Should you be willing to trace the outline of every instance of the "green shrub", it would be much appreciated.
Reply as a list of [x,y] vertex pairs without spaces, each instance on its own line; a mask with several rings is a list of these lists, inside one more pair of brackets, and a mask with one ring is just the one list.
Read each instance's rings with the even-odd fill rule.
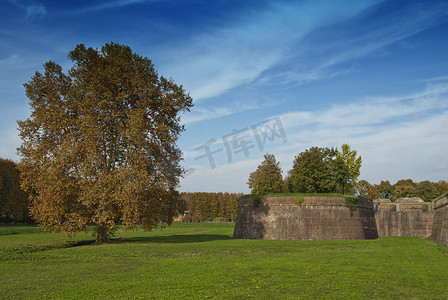
[[356,208],[358,203],[358,198],[357,196],[345,195],[344,194],[345,201],[345,205],[349,208],[351,216],[353,215],[353,211],[357,209]]
[[256,195],[252,197],[254,205],[254,207],[259,207],[261,203],[262,197],[263,196]]
[[304,201],[304,197],[302,196],[296,196],[295,199],[295,203],[299,205],[300,206],[302,205]]

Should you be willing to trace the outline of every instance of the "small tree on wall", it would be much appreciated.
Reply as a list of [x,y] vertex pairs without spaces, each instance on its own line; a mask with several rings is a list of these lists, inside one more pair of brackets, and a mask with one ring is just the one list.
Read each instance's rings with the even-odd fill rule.
[[328,148],[313,147],[308,149],[296,156],[293,165],[293,169],[289,172],[290,176],[288,182],[288,191],[296,193],[322,193],[333,192],[335,187],[333,180],[331,161],[333,150]]
[[283,186],[282,170],[279,165],[280,164],[276,159],[274,155],[270,154],[264,154],[264,161],[258,166],[257,170],[251,173],[248,180],[248,184],[252,194],[278,193],[282,192]]
[[287,183],[287,188],[289,192],[302,193],[332,193],[336,192],[344,194],[352,194],[358,178],[362,161],[360,156],[357,156],[357,152],[351,148],[348,144],[343,144],[340,150],[332,148],[322,147],[313,147],[302,152],[296,156],[293,165],[293,169],[288,172]]
[[347,144],[342,144],[340,151],[337,147],[335,151],[336,156],[333,161],[334,168],[335,172],[334,176],[336,184],[336,188],[337,192],[344,194],[354,192],[360,172],[362,161],[361,156],[357,156],[357,151],[351,149],[351,146]]

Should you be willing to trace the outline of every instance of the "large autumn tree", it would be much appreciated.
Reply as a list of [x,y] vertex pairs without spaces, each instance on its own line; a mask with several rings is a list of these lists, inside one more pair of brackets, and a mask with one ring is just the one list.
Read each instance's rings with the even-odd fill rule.
[[54,231],[60,231],[70,234],[84,230],[90,225],[96,225],[97,241],[107,241],[115,228],[116,221],[120,219],[125,227],[133,227],[140,223],[146,231],[165,223],[170,223],[178,211],[179,197],[176,187],[183,171],[180,166],[181,152],[176,145],[179,135],[184,129],[180,122],[179,114],[192,107],[192,98],[170,79],[158,75],[150,59],[133,53],[129,46],[110,43],[105,45],[99,50],[79,45],[67,55],[74,65],[65,75],[60,65],[50,61],[44,65],[44,74],[37,72],[25,86],[26,94],[30,101],[31,115],[27,120],[18,122],[22,144],[18,150],[22,158],[20,165],[23,188],[31,194],[31,214],[41,227]]
[[280,167],[280,163],[278,162],[273,154],[265,154],[264,159],[254,172],[251,173],[248,180],[248,184],[252,194],[281,193],[283,188],[283,184],[282,171]]

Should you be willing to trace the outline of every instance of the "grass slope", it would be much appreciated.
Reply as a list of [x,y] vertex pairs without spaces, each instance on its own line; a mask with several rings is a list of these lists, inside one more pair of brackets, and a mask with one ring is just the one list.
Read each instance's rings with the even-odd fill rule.
[[[241,298],[246,299],[349,298],[435,298],[446,299],[448,295],[448,247],[437,244],[427,239],[396,237],[373,240],[319,241],[288,241],[232,240],[233,224],[174,224],[168,228],[148,233],[140,231],[119,233],[123,238],[110,244],[79,246],[75,247],[54,235],[37,231],[32,227],[0,227],[0,299],[82,298],[109,299],[201,299],[206,298],[229,299]],[[90,235],[79,235],[75,239],[89,239]]]

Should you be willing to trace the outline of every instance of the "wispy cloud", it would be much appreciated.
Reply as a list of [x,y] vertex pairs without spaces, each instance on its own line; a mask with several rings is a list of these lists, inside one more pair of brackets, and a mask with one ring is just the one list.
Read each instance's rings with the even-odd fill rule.
[[[339,24],[337,34],[332,35],[332,27],[320,27],[311,38],[305,38],[298,43],[297,50],[293,49],[288,58],[276,68],[263,74],[258,80],[261,84],[276,84],[295,83],[299,85],[326,78],[330,78],[357,70],[352,67],[342,66],[341,65],[370,55],[379,56],[389,55],[388,46],[399,42],[402,47],[410,47],[404,45],[411,45],[405,39],[435,26],[446,20],[448,13],[448,3],[441,2],[423,7],[417,3],[410,3],[399,10],[391,9],[386,2],[382,11],[382,17],[373,19],[369,23],[363,20],[371,14],[378,13],[377,8],[382,6],[372,8],[357,21],[356,17],[352,20],[346,18],[346,24]],[[324,41],[314,38],[319,35],[319,30]],[[420,46],[412,44],[412,48]]]
[[[330,78],[357,71],[357,67],[342,65],[370,55],[388,55],[387,46],[397,43],[406,43],[405,39],[439,24],[448,16],[448,3],[439,3],[422,7],[417,3],[410,3],[398,11],[379,1],[358,1],[349,5],[339,1],[326,2],[323,6],[320,0],[290,4],[280,3],[272,4],[262,9],[247,13],[246,19],[237,19],[231,26],[195,36],[170,55],[168,50],[162,69],[181,82],[191,93],[195,100],[206,99],[223,94],[233,88],[254,82],[262,85],[291,83],[299,85],[326,78]],[[365,22],[365,18],[378,13],[380,7],[384,16],[380,18],[373,18],[371,22]],[[337,34],[332,34],[333,25],[339,26]],[[318,41],[310,37],[320,36],[319,31],[324,33]]]
[[286,3],[282,2],[272,3],[260,10],[255,10],[246,14],[244,18],[235,19],[229,27],[213,30],[193,37],[185,44],[165,56],[164,71],[183,83],[195,100],[199,100],[223,94],[230,89],[253,81],[264,72],[278,64],[298,41],[317,28],[340,22],[357,14],[378,1],[357,1],[348,6],[340,1],[311,1],[307,2]]
[[45,7],[42,3],[33,1],[32,1],[31,1],[9,0],[9,2],[13,4],[18,8],[25,11],[26,15],[25,14],[25,19],[29,19],[34,17],[43,16],[47,14],[47,11]]
[[379,97],[367,96],[363,101],[341,105],[335,105],[327,110],[313,112],[307,111],[299,111],[286,113],[281,116],[284,128],[311,125],[315,125],[336,128],[340,128],[348,126],[373,126],[378,125],[408,117],[418,118],[425,113],[432,113],[443,110],[448,109],[448,82],[437,84],[428,84],[424,90],[413,94],[393,97]]
[[448,76],[439,76],[441,77],[436,77],[424,79],[416,81],[416,82],[420,83],[423,82],[427,82],[432,83],[430,82],[446,81],[448,80]]
[[283,143],[279,140],[275,143],[270,143],[262,153],[253,149],[249,156],[242,160],[238,159],[231,163],[220,161],[215,169],[211,169],[206,159],[199,160],[195,159],[204,151],[187,151],[185,156],[188,167],[193,167],[196,171],[181,183],[185,186],[201,189],[200,182],[210,182],[211,176],[218,179],[206,187],[213,191],[223,191],[222,183],[230,180],[234,191],[248,192],[248,188],[245,183],[249,175],[262,160],[262,155],[266,152],[275,154],[282,164],[284,174],[291,169],[294,157],[306,149],[314,146],[335,147],[345,143],[351,144],[363,158],[363,166],[361,170],[361,177],[372,182],[383,180],[395,181],[408,178],[416,180],[439,180],[448,178],[448,152],[440,149],[448,149],[448,81],[435,84],[427,84],[426,88],[413,94],[389,97],[379,96],[370,96],[358,102],[335,105],[326,109],[311,111],[294,111],[279,115],[287,136],[287,143]]
[[263,102],[258,99],[256,100],[246,99],[243,101],[235,101],[228,103],[224,106],[219,106],[201,105],[201,103],[195,106],[195,108],[190,112],[186,113],[181,117],[182,123],[187,125],[190,124],[203,121],[217,119],[226,116],[247,111],[255,110],[265,108],[275,104],[271,102]]
[[99,4],[94,5],[85,7],[71,12],[72,13],[87,13],[99,11],[103,10],[114,9],[132,5],[134,5],[146,2],[158,2],[161,0],[118,0],[114,1],[105,1]]
[[[242,192],[247,189],[246,184],[248,176],[257,166],[261,161],[258,159],[251,159],[240,161],[234,163],[221,166],[219,168],[213,169],[199,165],[193,165],[191,166],[194,171],[190,176],[186,176],[181,182],[181,191],[187,191],[204,192],[227,191]],[[206,186],[203,182],[207,182],[206,178],[214,178],[213,182],[208,182]],[[230,177],[229,174],[233,174]]]
[[448,160],[448,152],[439,150],[448,148],[448,82],[440,84],[428,84],[426,88],[420,92],[409,95],[393,97],[368,97],[363,102],[340,105],[336,105],[326,110],[318,111],[301,111],[284,114],[280,116],[288,134],[288,144],[277,148],[278,153],[285,155],[289,154],[292,164],[292,157],[307,148],[314,146],[337,146],[347,142],[353,145],[362,155],[364,160],[361,176],[375,182],[385,179],[394,180],[405,178],[412,178],[416,180],[438,180],[448,178],[448,168],[443,168]]
[[219,107],[211,108],[207,109],[195,108],[193,112],[189,112],[182,117],[182,123],[188,125],[186,124],[191,124],[197,122],[214,119],[229,115],[250,109],[256,109],[245,106],[246,107]]

